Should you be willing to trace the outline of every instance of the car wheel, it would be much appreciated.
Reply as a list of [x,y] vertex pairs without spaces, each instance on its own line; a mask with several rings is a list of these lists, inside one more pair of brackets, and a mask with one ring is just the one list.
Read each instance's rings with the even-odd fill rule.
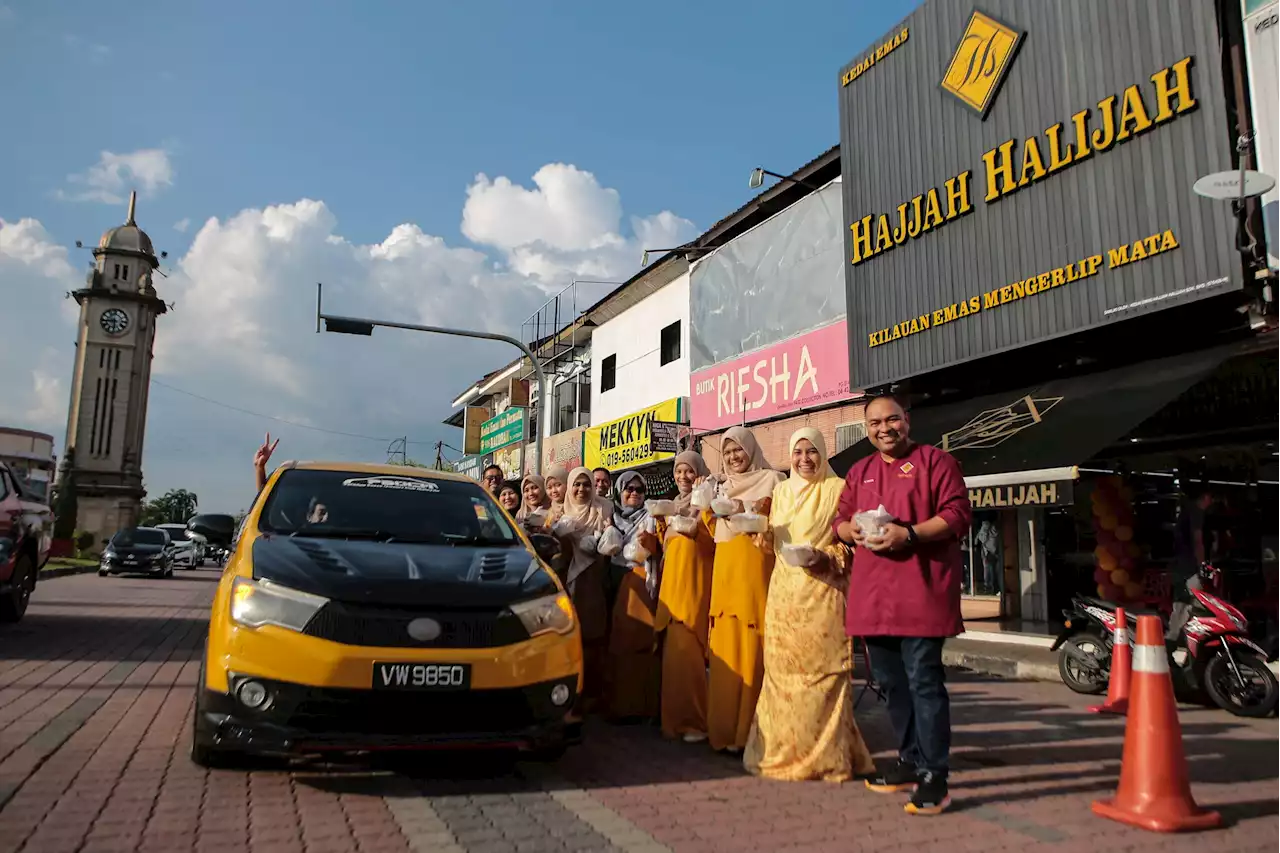
[[174,577],[174,570],[172,566],[169,566],[165,571],[163,576],[166,578],[170,578]]
[[31,558],[23,553],[16,559],[10,588],[8,593],[0,597],[0,622],[18,622],[26,612],[35,582],[35,574]]
[[555,744],[543,746],[530,751],[526,756],[528,760],[538,763],[554,763],[559,761],[564,756],[568,749],[568,745],[564,743],[559,743]]
[[107,577],[109,574],[109,570],[101,568],[98,571],[98,575],[101,577]]

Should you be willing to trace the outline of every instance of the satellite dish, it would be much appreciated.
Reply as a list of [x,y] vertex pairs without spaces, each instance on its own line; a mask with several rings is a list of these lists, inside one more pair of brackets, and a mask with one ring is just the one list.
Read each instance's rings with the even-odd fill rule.
[[1199,179],[1193,184],[1193,192],[1203,197],[1220,200],[1232,200],[1260,196],[1275,187],[1276,179],[1265,173],[1249,170],[1234,170],[1210,174]]

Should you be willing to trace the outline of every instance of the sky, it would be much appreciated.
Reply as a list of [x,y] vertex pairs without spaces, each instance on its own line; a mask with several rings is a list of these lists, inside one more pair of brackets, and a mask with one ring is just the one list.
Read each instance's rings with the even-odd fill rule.
[[385,460],[391,439],[408,436],[410,457],[430,462],[438,439],[460,447],[460,431],[441,424],[457,394],[514,355],[504,346],[381,329],[371,338],[315,334],[315,282],[324,281],[326,312],[515,333],[548,297],[579,278],[621,281],[638,272],[642,249],[678,246],[750,199],[749,170],[792,171],[838,141],[838,70],[908,14],[914,1],[820,0],[604,4],[585,2],[240,2],[205,4],[133,2],[104,17],[100,3],[0,0],[0,68],[6,113],[0,153],[0,424],[50,432],[62,455],[78,306],[64,294],[83,285],[93,247],[104,230],[124,222],[129,191],[138,190],[137,221],[167,255],[155,287],[173,309],[159,320],[143,464],[148,493],[189,488],[205,511],[236,512],[253,500],[252,455],[268,430],[281,440],[276,459]]

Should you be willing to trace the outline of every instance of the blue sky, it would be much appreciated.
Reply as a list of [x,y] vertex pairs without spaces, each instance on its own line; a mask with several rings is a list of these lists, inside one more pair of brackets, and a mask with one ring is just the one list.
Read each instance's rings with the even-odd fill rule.
[[[109,28],[100,3],[0,0],[0,70],[6,84],[6,130],[0,136],[0,214],[11,239],[0,238],[0,292],[23,307],[0,332],[35,336],[30,345],[0,351],[21,368],[0,385],[0,420],[50,430],[62,444],[66,400],[72,336],[66,306],[51,298],[79,282],[88,258],[69,247],[77,238],[89,243],[124,217],[118,195],[143,180],[138,220],[170,258],[163,296],[179,303],[156,348],[158,380],[249,409],[341,431],[458,440],[438,423],[469,378],[507,360],[503,349],[471,348],[460,362],[424,343],[305,341],[307,292],[316,276],[334,279],[342,305],[445,315],[461,287],[512,288],[515,319],[493,313],[490,325],[516,324],[549,291],[588,271],[634,274],[644,239],[687,239],[750,198],[746,177],[753,165],[787,172],[837,141],[837,79],[839,67],[886,32],[916,4],[908,2],[676,3],[225,2],[217,4],[132,3],[115,9]],[[268,421],[155,392],[144,466],[152,492],[182,485],[201,493],[204,505],[242,502],[237,479]],[[377,444],[282,427],[295,454],[379,458]],[[413,373],[413,404],[382,405],[368,388],[370,372],[389,384],[406,364],[435,364],[442,370]],[[101,154],[154,153],[106,171]],[[545,209],[566,217],[548,234],[537,231]],[[545,173],[546,187],[533,178],[547,164],[569,164],[574,172]],[[227,333],[220,339],[209,321],[225,315]],[[372,360],[358,372],[335,373],[362,359]]]

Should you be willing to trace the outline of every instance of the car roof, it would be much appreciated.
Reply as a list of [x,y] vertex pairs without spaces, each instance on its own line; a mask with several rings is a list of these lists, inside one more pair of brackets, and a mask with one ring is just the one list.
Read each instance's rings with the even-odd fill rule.
[[417,478],[443,480],[480,484],[472,478],[461,474],[420,467],[373,463],[330,461],[289,461],[282,464],[281,468],[345,472],[387,476],[408,476]]

